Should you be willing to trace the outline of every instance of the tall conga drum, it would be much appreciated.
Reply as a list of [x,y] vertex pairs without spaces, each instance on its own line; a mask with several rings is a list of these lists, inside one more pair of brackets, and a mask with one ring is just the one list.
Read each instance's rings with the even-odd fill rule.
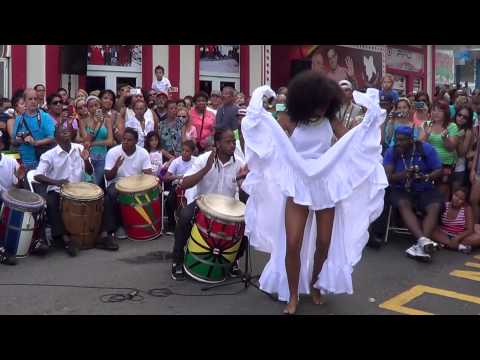
[[1,194],[3,202],[0,212],[0,240],[3,240],[3,245],[8,255],[20,258],[25,257],[29,254],[34,232],[38,232],[39,223],[38,218],[40,214],[45,208],[45,200],[39,195],[26,190],[15,188]]
[[161,206],[161,192],[158,178],[152,175],[143,174],[134,176],[125,177],[119,180],[115,186],[119,193],[118,200],[123,224],[129,239],[137,241],[147,241],[157,238],[161,233],[161,219],[162,215]]
[[82,249],[89,249],[94,248],[101,229],[104,204],[104,194],[102,189],[93,183],[81,182],[79,183],[71,183],[63,185],[61,191],[61,210],[63,223],[66,231],[72,240]]
[[184,269],[187,274],[194,279],[206,283],[218,283],[224,281],[237,256],[244,233],[244,222],[245,204],[233,198],[218,194],[201,195],[197,200],[198,208],[195,217],[195,221],[187,244],[184,262]]

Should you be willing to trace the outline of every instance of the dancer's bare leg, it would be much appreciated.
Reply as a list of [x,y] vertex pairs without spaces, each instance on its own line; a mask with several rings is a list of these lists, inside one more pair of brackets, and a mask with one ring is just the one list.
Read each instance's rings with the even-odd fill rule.
[[316,249],[314,259],[314,264],[310,290],[312,297],[314,303],[318,305],[324,303],[324,300],[321,295],[320,290],[313,287],[318,278],[324,263],[327,258],[331,240],[334,218],[335,212],[335,208],[323,209],[325,210],[316,211],[317,234],[316,245]]
[[308,207],[300,205],[294,203],[291,197],[288,197],[286,203],[285,215],[286,237],[286,253],[285,262],[288,282],[290,295],[290,299],[284,311],[290,314],[295,314],[298,303],[298,293],[300,266],[300,254],[303,238],[306,222],[308,215]]

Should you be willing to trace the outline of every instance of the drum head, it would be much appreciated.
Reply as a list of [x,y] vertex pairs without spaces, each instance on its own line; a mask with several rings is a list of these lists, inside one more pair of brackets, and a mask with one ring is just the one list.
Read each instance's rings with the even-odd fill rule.
[[158,185],[158,178],[152,175],[142,174],[144,175],[137,175],[133,176],[125,177],[119,180],[115,185],[117,190],[124,193],[132,193],[145,191],[150,189]]
[[233,198],[228,197],[224,195],[218,194],[208,194],[206,195],[201,195],[197,200],[197,204],[201,210],[207,214],[223,220],[234,222],[244,222],[245,205],[241,202]]
[[45,200],[39,195],[29,191],[15,188],[8,191],[2,193],[2,198],[6,206],[28,212],[33,212],[37,211],[45,206]]
[[75,200],[97,200],[103,196],[103,190],[98,186],[96,184],[84,182],[78,183],[72,183],[66,184],[62,187],[61,194],[63,197]]

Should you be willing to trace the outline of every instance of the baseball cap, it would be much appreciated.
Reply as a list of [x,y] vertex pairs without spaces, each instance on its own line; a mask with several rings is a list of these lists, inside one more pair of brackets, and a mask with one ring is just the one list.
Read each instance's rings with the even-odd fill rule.
[[338,82],[339,86],[343,88],[347,88],[351,90],[353,89],[352,83],[350,81],[346,80],[342,80]]
[[388,102],[393,103],[394,101],[395,100],[393,95],[392,92],[386,92],[382,90],[379,95],[380,99],[380,102]]

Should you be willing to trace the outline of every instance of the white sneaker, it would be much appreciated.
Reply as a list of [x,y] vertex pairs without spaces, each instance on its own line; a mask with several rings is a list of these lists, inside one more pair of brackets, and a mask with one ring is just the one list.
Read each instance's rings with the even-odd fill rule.
[[424,261],[429,261],[431,260],[431,256],[429,254],[425,253],[422,247],[416,244],[406,250],[406,255],[417,260]]
[[466,254],[470,254],[472,250],[472,246],[471,245],[467,245],[459,244],[458,247],[458,251],[463,253]]
[[126,239],[127,237],[127,235],[124,228],[123,227],[119,227],[116,232],[115,234],[115,238],[118,239]]
[[417,245],[422,248],[423,252],[430,254],[437,250],[438,246],[437,244],[428,238],[424,237],[422,237],[417,240]]

